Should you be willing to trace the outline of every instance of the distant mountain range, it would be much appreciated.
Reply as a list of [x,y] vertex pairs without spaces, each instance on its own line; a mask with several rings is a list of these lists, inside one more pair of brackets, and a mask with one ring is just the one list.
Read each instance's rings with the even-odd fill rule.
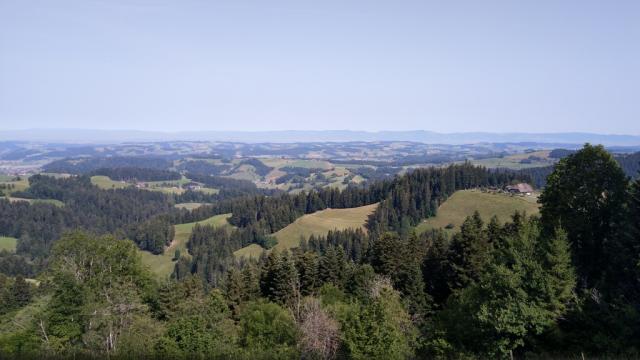
[[341,130],[313,131],[199,131],[165,132],[130,130],[59,129],[30,129],[28,130],[0,130],[0,141],[17,141],[83,143],[112,143],[150,141],[221,141],[257,143],[266,142],[281,143],[304,142],[389,141],[408,141],[438,144],[506,143],[525,143],[582,144],[586,142],[615,146],[640,146],[640,135],[616,135],[573,132],[569,133],[498,133],[480,132],[458,133],[440,133],[420,130],[412,131],[384,131],[376,132]]

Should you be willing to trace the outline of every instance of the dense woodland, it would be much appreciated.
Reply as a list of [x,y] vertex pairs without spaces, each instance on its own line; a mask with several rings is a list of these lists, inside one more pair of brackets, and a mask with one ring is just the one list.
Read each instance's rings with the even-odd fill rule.
[[[555,357],[559,358],[604,357],[636,358],[640,353],[640,180],[631,181],[618,162],[600,146],[588,146],[561,159],[546,180],[540,217],[516,213],[507,224],[475,215],[466,219],[458,231],[452,234],[438,229],[417,235],[413,230],[420,220],[434,215],[439,204],[457,190],[480,187],[499,187],[523,178],[516,172],[490,171],[467,163],[412,171],[402,176],[338,190],[323,189],[297,194],[258,194],[247,188],[192,211],[174,209],[172,196],[137,189],[99,190],[85,176],[57,179],[44,176],[31,176],[29,189],[21,196],[62,200],[64,207],[0,200],[0,235],[19,237],[17,254],[0,254],[0,320],[25,312],[31,315],[30,326],[5,332],[0,326],[0,356],[151,357],[181,358],[430,359]],[[274,246],[271,234],[303,215],[324,209],[354,207],[379,203],[365,230],[336,231],[302,240],[298,248],[283,252],[273,250],[254,261],[234,259],[232,252],[250,243]],[[158,283],[142,265],[137,248],[159,252],[173,236],[172,224],[183,223],[231,212],[230,227],[195,226],[188,244],[189,256],[178,256],[172,279]],[[24,279],[38,277],[39,287]]]
[[112,168],[133,167],[137,168],[165,170],[169,169],[174,164],[168,159],[158,157],[138,156],[113,156],[109,157],[73,158],[53,161],[43,167],[45,172],[55,173],[80,174],[86,174],[99,169]]

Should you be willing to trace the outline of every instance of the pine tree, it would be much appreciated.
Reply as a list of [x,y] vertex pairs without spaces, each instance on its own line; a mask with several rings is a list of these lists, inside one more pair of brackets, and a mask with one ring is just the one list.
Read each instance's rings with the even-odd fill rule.
[[243,280],[240,271],[235,268],[231,268],[227,273],[227,277],[225,283],[225,296],[234,312],[235,314],[239,306],[247,297],[245,293],[245,289]]
[[345,267],[346,265],[344,252],[341,247],[329,246],[324,255],[320,258],[319,269],[319,277],[323,283],[330,283],[338,287],[342,287],[344,285]]
[[300,277],[300,285],[301,291],[303,295],[310,295],[315,289],[319,283],[318,278],[318,269],[319,263],[317,254],[310,252],[306,252],[297,257],[296,266],[298,272]]
[[258,299],[260,295],[260,278],[259,271],[256,266],[252,264],[247,264],[242,270],[242,277],[244,290],[243,292],[246,297],[244,300],[247,301],[252,301]]
[[477,210],[473,216],[467,218],[463,223],[461,227],[461,231],[453,237],[447,256],[447,264],[449,276],[449,288],[453,290],[463,288],[479,279],[481,274],[490,258],[491,246],[483,227],[483,223]]

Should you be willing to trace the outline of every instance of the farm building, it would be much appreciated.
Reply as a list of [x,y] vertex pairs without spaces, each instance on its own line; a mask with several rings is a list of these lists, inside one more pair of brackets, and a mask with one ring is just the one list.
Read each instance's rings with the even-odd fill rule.
[[200,190],[201,188],[201,184],[194,182],[185,183],[183,187],[188,190]]
[[506,186],[505,190],[510,193],[515,194],[520,194],[529,195],[533,193],[533,189],[531,185],[526,183],[518,183],[520,184],[510,185]]

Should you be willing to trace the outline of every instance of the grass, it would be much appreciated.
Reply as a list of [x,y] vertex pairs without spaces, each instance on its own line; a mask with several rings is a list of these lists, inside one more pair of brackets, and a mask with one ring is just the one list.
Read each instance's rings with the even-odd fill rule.
[[537,203],[537,197],[533,196],[523,197],[497,193],[484,193],[478,190],[466,190],[456,192],[446,201],[439,206],[437,216],[425,220],[416,227],[416,231],[420,233],[432,228],[443,228],[452,223],[456,227],[450,231],[458,229],[466,217],[473,215],[475,211],[479,212],[484,221],[489,221],[491,217],[495,215],[502,222],[508,221],[515,211],[524,211],[530,215],[539,213],[539,206]]
[[264,248],[257,244],[251,244],[249,245],[244,247],[234,252],[234,256],[237,258],[249,258],[258,259],[265,250]]
[[180,250],[182,256],[189,256],[186,246],[192,230],[195,224],[219,226],[230,226],[227,221],[231,214],[222,214],[197,222],[175,225],[175,234],[174,239],[169,247],[165,250],[163,254],[155,255],[146,251],[140,251],[142,258],[142,262],[160,279],[167,279],[173,271],[174,267],[174,263],[173,259],[176,250]]
[[[521,169],[539,167],[553,165],[556,161],[555,159],[549,158],[550,150],[542,150],[529,153],[522,153],[510,155],[500,158],[489,158],[476,160],[472,160],[472,164],[491,168],[505,168],[517,170]],[[527,159],[531,156],[541,158],[538,160],[532,160],[531,163],[521,163],[521,160]]]
[[192,210],[200,207],[203,205],[205,205],[205,203],[193,202],[188,202],[186,203],[180,203],[173,205],[177,208],[182,209]]
[[[274,248],[280,251],[293,248],[299,246],[301,238],[307,238],[312,235],[325,235],[331,230],[337,229],[342,230],[350,228],[363,228],[368,216],[375,210],[377,204],[374,204],[355,208],[341,209],[328,209],[305,215],[299,218],[293,223],[281,230],[273,234],[278,239],[278,243]],[[233,253],[238,257],[244,256],[257,257],[262,252],[262,248],[258,245],[252,244]]]
[[106,176],[97,175],[91,177],[91,183],[97,186],[102,189],[113,189],[124,188],[130,185],[128,184],[123,182],[117,181],[115,181]]
[[22,198],[12,197],[8,197],[9,201],[13,202],[20,201],[24,201],[28,202],[32,204],[39,203],[45,203],[54,205],[58,207],[62,207],[65,205],[62,201],[54,199],[32,199]]
[[0,251],[5,250],[11,252],[15,252],[17,243],[17,239],[12,237],[10,237],[0,236]]
[[14,176],[7,176],[3,175],[0,179],[0,184],[8,185],[12,185],[15,187],[12,189],[0,189],[6,194],[12,194],[13,192],[22,191],[26,190],[29,186],[28,177],[26,176],[21,176],[21,180],[17,181],[13,181]]

